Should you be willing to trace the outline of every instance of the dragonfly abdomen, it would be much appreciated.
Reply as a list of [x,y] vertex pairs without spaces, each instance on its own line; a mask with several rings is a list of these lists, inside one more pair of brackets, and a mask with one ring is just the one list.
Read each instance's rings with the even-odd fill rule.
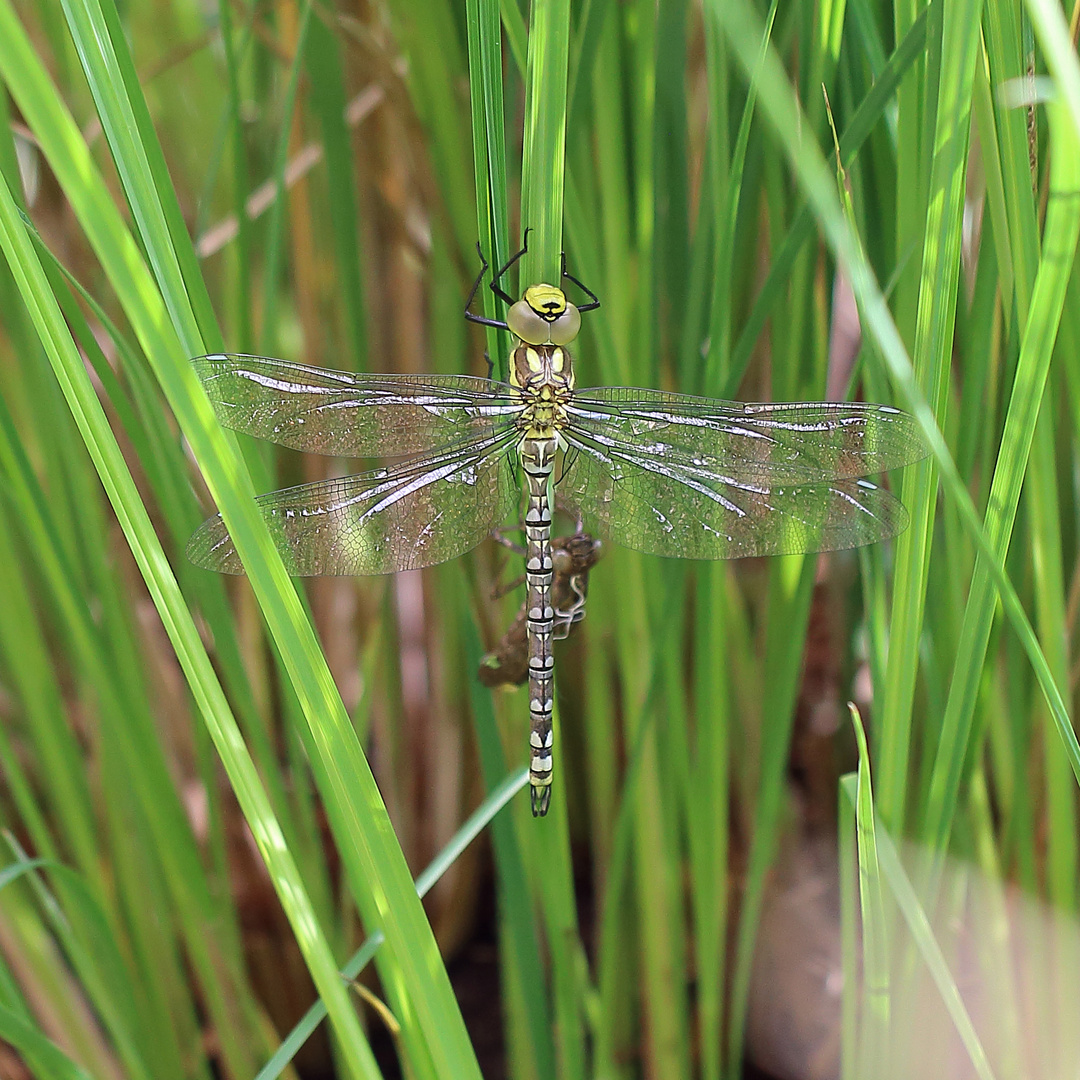
[[521,443],[520,456],[528,487],[528,506],[525,519],[526,555],[528,662],[530,712],[530,775],[532,812],[534,816],[544,816],[549,808],[553,761],[552,703],[553,699],[554,663],[552,647],[554,614],[551,595],[553,570],[551,546],[551,514],[548,493],[557,444],[554,438],[526,438]]

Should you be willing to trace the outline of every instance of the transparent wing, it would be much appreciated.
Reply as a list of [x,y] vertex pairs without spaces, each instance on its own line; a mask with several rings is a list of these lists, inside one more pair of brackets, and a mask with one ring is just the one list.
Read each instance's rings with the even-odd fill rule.
[[[516,514],[520,490],[513,468],[517,432],[512,427],[494,437],[468,441],[439,453],[348,477],[298,486],[261,496],[256,500],[289,573],[296,576],[381,574],[433,565],[457,557],[479,544],[494,527]],[[245,572],[220,514],[205,522],[193,535],[187,547],[188,558],[199,567],[239,575]]]
[[632,443],[639,451],[659,459],[681,460],[749,485],[796,485],[860,477],[882,472],[917,461],[928,453],[913,416],[888,407],[863,403],[747,404],[634,388],[614,387],[578,391],[568,409],[571,426],[600,448]]
[[843,549],[880,541],[903,531],[909,518],[902,504],[890,493],[868,481],[856,478],[791,484],[764,484],[746,479],[746,468],[719,469],[707,463],[621,440],[610,440],[602,445],[571,430],[558,489],[565,502],[602,537],[644,553],[670,557],[719,559]]
[[232,354],[219,354],[194,359],[193,364],[223,426],[296,449],[335,456],[394,457],[429,451],[464,438],[491,434],[522,407],[519,394],[507,384],[466,376],[361,375],[295,364],[276,359]]

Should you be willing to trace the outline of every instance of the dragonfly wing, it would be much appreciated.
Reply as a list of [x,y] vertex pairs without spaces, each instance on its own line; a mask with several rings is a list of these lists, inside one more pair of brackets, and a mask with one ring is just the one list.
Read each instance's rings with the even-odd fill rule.
[[744,479],[745,472],[720,471],[706,464],[651,451],[627,442],[599,444],[572,431],[558,490],[567,503],[604,538],[647,554],[698,559],[718,559],[837,550],[880,541],[903,531],[909,518],[902,504],[887,491],[863,479],[842,479],[799,484],[764,484]]
[[577,391],[568,409],[571,425],[602,445],[609,442],[629,441],[657,455],[684,459],[752,485],[797,485],[867,476],[903,466],[924,457],[928,452],[914,417],[893,408],[865,403],[747,404],[634,388],[616,387]]
[[[514,471],[515,429],[508,429],[493,438],[470,441],[437,454],[338,479],[302,485],[261,496],[256,500],[289,573],[295,576],[382,574],[434,565],[463,554],[481,542],[492,529],[516,513],[520,490]],[[242,574],[244,569],[220,514],[205,522],[190,539],[186,555],[198,566],[220,572]]]
[[336,456],[369,457],[397,457],[428,451],[465,438],[492,433],[521,409],[520,395],[508,385],[469,376],[363,375],[290,363],[276,359],[235,354],[219,354],[196,359],[192,363],[223,426],[296,449]]

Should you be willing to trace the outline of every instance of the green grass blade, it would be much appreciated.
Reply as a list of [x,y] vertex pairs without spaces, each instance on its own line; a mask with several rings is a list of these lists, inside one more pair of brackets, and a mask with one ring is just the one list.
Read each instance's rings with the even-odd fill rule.
[[[756,96],[755,92],[756,78],[752,76],[731,159],[726,170],[726,182],[716,184],[718,198],[727,196],[713,208],[715,221],[718,227],[715,241],[711,322],[708,340],[709,346],[702,385],[705,393],[727,396],[738,383],[731,370],[731,320],[734,307],[730,293],[732,287],[734,250],[739,202],[742,195],[742,180]],[[763,51],[770,41],[778,4],[773,0],[765,19],[765,36],[761,46]],[[727,133],[716,131],[715,127],[709,131],[711,140],[726,139]],[[714,152],[711,160],[718,161],[720,156]]]
[[[113,244],[116,233],[105,237],[86,216],[82,219],[116,288],[168,398],[204,472],[238,548],[313,735],[323,769],[324,791],[355,897],[371,925],[381,925],[391,947],[382,971],[407,1034],[421,1030],[439,1071],[469,1076],[476,1063],[428,924],[414,892],[403,857],[392,836],[377,789],[309,623],[253,503],[250,481],[238,470],[232,450],[222,436],[185,357],[204,351],[204,342],[191,336],[192,324],[181,322],[177,341],[154,316],[154,297]],[[154,188],[148,180],[139,145],[120,138],[111,148],[121,158],[120,175],[133,177],[128,193],[148,249],[168,244]],[[160,271],[159,285],[171,311],[183,311],[183,283],[171,272],[174,262],[164,253],[154,264]],[[74,13],[73,32],[95,41],[91,7]],[[105,128],[122,132],[127,102],[113,94],[102,101],[120,115]],[[116,90],[107,68],[109,55],[98,57],[89,48],[82,50],[86,61],[101,65],[100,82]],[[101,244],[112,246],[112,261],[103,255]]]
[[0,1006],[0,1037],[15,1047],[30,1068],[33,1075],[41,1080],[92,1080],[92,1076],[68,1058],[56,1044],[45,1038],[32,1024],[7,1007]]
[[[990,496],[986,527],[997,561],[1005,560],[1030,451],[1033,442],[1080,229],[1080,200],[1073,194],[1080,189],[1080,149],[1071,120],[1059,105],[1050,105],[1054,153],[1051,158],[1051,196],[1048,203],[1043,257],[1038,271]],[[928,798],[922,833],[925,842],[939,851],[944,849],[958,794],[961,774],[968,753],[975,702],[994,612],[995,597],[988,571],[980,558],[973,579]]]
[[[422,899],[454,863],[463,850],[491,823],[510,800],[528,785],[528,771],[523,769],[507,778],[493,790],[455,834],[451,841],[416,879],[416,894]],[[289,1065],[303,1045],[327,1015],[327,1006],[319,998],[307,1011],[282,1042],[280,1047],[256,1076],[255,1080],[276,1080]],[[377,932],[368,938],[341,969],[341,977],[348,981],[355,980],[371,960],[384,940],[382,933]]]
[[736,945],[731,1007],[728,1029],[728,1073],[733,1076],[741,1059],[753,956],[766,880],[775,853],[785,799],[785,783],[795,704],[815,569],[815,560],[801,556],[790,556],[775,560],[769,579],[768,617],[764,669],[770,677],[762,692],[763,750],[754,809],[754,823]]
[[876,833],[876,847],[883,877],[892,893],[919,952],[930,971],[945,1006],[957,1029],[976,1074],[982,1080],[993,1080],[994,1073],[962,998],[956,982],[941,951],[925,911],[903,867],[891,838],[884,828],[877,828]]
[[[840,139],[840,156],[845,168],[850,167],[874,126],[886,111],[902,80],[919,58],[925,45],[928,16],[925,8],[912,25],[901,43],[890,57],[879,79],[875,80],[871,91],[860,104]],[[797,212],[786,237],[773,257],[768,276],[757,297],[733,350],[731,364],[731,378],[733,383],[741,380],[749,363],[751,355],[769,314],[781,301],[784,286],[802,247],[813,233],[813,215],[809,204],[804,204]]]
[[[778,132],[829,241],[848,270],[860,308],[903,401],[916,417],[938,467],[947,493],[959,515],[965,532],[987,561],[1007,615],[1027,655],[1059,731],[1066,743],[1073,771],[1080,777],[1080,749],[1071,733],[1068,712],[1018,596],[1003,566],[998,560],[935,421],[932,410],[914,378],[908,357],[872,272],[859,251],[857,240],[846,227],[829,171],[819,152],[799,137],[798,111],[774,56],[767,57],[759,92],[763,107]],[[741,0],[735,0],[730,11],[725,9],[725,28],[746,71],[754,69],[760,26]]]
[[[913,356],[916,381],[929,400],[935,416],[944,417],[954,327],[970,117],[976,59],[979,53],[981,0],[944,7],[942,63],[931,158],[930,189],[933,193],[927,213]],[[905,470],[900,493],[911,514],[911,525],[898,540],[889,651],[882,705],[882,733],[879,746],[878,789],[882,816],[895,830],[903,828],[912,709],[938,482],[933,463],[926,461]]]
[[344,116],[347,103],[339,41],[321,19],[317,18],[310,24],[305,60],[305,70],[310,80],[312,103],[320,121],[328,184],[328,212],[331,218],[338,287],[338,305],[345,323],[344,334],[351,356],[353,370],[367,370],[367,332],[361,262],[362,250],[355,196],[356,180],[351,147],[351,135]]
[[[283,235],[286,208],[285,189],[285,174],[304,56],[307,46],[307,35],[312,22],[313,0],[305,0],[295,32],[294,48],[282,108],[281,127],[274,159],[273,177],[278,196],[274,201],[269,214],[263,309],[263,320],[257,339],[259,352],[273,352],[276,346],[279,279],[283,257]],[[291,23],[292,9],[286,9],[287,24]],[[164,280],[156,276],[159,283]]]
[[[508,230],[506,143],[503,118],[504,112],[502,64],[498,8],[494,0],[469,0],[467,11],[474,168],[479,242],[495,273],[511,256]],[[494,360],[497,377],[504,381],[509,381],[508,359],[510,348],[509,332],[487,327],[488,356]],[[505,319],[505,312],[498,312],[495,296],[485,281],[480,290],[480,312],[488,319]]]
[[337,975],[329,948],[318,929],[303,887],[209,663],[190,616],[75,349],[5,184],[0,190],[0,241],[84,438],[189,679],[260,848],[317,984],[328,998],[346,1058],[357,1077],[380,1075]]
[[858,710],[848,703],[859,752],[859,760],[854,801],[856,816],[856,832],[858,849],[859,893],[862,927],[863,991],[866,1001],[862,1072],[869,1074],[881,1073],[886,1062],[891,1006],[888,927],[886,921],[874,820],[874,809],[867,741]]
[[566,121],[570,16],[570,0],[533,0],[531,12],[528,51],[521,207],[523,228],[533,229],[529,253],[522,259],[521,280],[528,283],[557,281],[562,243]]

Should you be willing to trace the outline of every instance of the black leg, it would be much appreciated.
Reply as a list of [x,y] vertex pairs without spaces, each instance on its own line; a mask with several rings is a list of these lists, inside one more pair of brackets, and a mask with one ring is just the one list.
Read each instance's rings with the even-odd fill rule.
[[528,250],[528,237],[531,227],[525,229],[523,246],[494,276],[490,286],[493,292],[509,306],[513,306],[514,299],[499,286],[499,281],[509,270]]
[[[490,326],[505,330],[509,330],[507,323],[503,321],[495,320],[473,314],[470,310],[473,301],[489,265],[481,250],[479,242],[477,242],[477,251],[482,263],[482,268],[472,287],[468,296],[464,314],[467,320],[481,325]],[[489,358],[489,376],[490,378],[491,363]]]
[[566,257],[564,251],[561,256],[561,273],[563,277],[569,280],[584,292],[589,297],[590,302],[584,305],[577,305],[579,312],[585,312],[597,309],[601,305],[598,297],[586,286],[578,279],[569,273],[566,268]]

